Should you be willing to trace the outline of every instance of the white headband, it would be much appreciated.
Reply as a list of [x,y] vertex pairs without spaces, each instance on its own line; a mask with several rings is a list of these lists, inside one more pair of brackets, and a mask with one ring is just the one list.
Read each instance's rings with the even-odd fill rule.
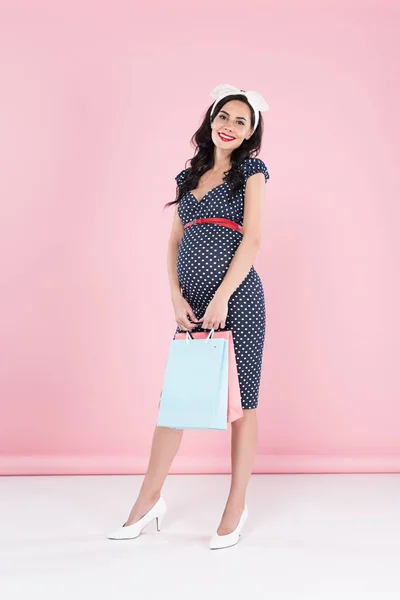
[[223,97],[234,94],[240,94],[245,95],[248,101],[254,110],[255,118],[253,133],[257,126],[259,119],[259,111],[263,112],[269,110],[269,107],[264,98],[258,92],[252,91],[245,91],[228,84],[220,84],[214,88],[210,94],[211,96],[216,99],[211,109],[210,115],[212,115],[216,105]]

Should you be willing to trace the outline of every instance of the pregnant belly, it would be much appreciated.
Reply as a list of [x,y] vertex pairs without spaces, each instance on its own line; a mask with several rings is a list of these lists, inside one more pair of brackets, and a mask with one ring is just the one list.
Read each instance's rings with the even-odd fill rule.
[[230,230],[220,227],[220,230],[225,229],[228,233],[220,231],[217,235],[206,235],[198,230],[204,226],[193,226],[193,230],[197,227],[197,231],[189,231],[192,227],[185,231],[178,250],[177,265],[178,277],[186,298],[201,298],[208,297],[214,293],[221,283],[228,269],[234,254],[240,242],[241,235],[234,231],[234,236],[229,235]]

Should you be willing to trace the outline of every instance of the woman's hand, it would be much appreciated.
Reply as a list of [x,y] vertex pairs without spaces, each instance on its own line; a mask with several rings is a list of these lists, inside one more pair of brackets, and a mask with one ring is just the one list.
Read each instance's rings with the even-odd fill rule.
[[[189,304],[183,296],[179,292],[172,297],[172,301],[175,313],[175,319],[177,324],[181,330],[190,330],[196,327],[198,323],[197,319],[192,310]],[[189,315],[191,319],[194,323],[189,322],[188,315]]]
[[214,297],[209,303],[205,312],[203,316],[198,318],[202,323],[202,329],[213,329],[215,330],[220,328],[224,329],[226,326],[226,320],[228,312],[228,299],[223,295],[217,292]]

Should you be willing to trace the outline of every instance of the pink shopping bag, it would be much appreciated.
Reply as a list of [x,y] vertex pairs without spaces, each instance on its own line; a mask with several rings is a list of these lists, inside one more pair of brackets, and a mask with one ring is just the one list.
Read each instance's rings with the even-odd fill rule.
[[[228,341],[228,368],[229,372],[228,381],[228,409],[227,422],[230,423],[244,416],[241,403],[241,399],[238,375],[232,335],[232,331],[228,330],[225,331],[214,331],[213,337],[227,339]],[[194,339],[204,339],[208,337],[210,333],[208,330],[203,332],[190,332]],[[176,333],[173,339],[186,339],[186,331]]]

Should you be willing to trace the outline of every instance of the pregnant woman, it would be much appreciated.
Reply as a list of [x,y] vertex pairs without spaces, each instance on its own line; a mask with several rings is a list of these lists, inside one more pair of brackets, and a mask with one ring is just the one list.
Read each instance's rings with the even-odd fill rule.
[[[228,84],[221,84],[211,92],[214,102],[209,108],[200,127],[193,137],[197,149],[189,167],[176,174],[176,199],[165,206],[176,205],[168,248],[168,271],[177,327],[175,332],[231,329],[236,359],[243,412],[243,417],[231,423],[232,465],[231,485],[219,526],[209,542],[210,549],[227,547],[236,544],[248,515],[246,491],[254,460],[258,440],[257,408],[266,325],[266,311],[263,284],[252,264],[260,247],[266,182],[270,176],[263,161],[255,156],[260,150],[264,123],[260,113],[269,109],[261,94],[251,91],[246,92]],[[125,524],[107,537],[111,539],[136,538],[151,520],[156,519],[158,530],[167,508],[161,493],[162,487],[181,442],[183,430],[156,426],[154,434],[148,468],[138,497]]]

